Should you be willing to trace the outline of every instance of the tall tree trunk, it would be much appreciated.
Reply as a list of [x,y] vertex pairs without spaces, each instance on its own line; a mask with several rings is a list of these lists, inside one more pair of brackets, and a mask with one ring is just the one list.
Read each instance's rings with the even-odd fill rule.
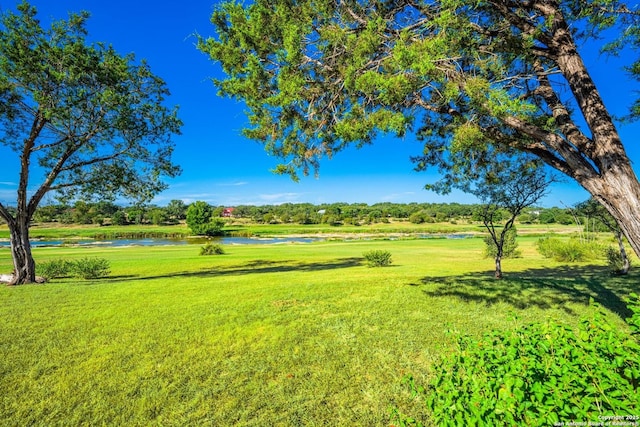
[[11,249],[14,267],[14,276],[12,282],[8,285],[16,285],[36,282],[35,267],[35,262],[33,258],[29,238],[29,220],[25,217],[18,215],[15,221],[9,223]]
[[602,175],[597,179],[581,182],[584,188],[592,194],[594,198],[600,202],[609,212],[617,222],[620,227],[622,232],[629,242],[636,255],[640,257],[640,184],[634,172],[628,164],[622,164],[614,172],[610,172]]

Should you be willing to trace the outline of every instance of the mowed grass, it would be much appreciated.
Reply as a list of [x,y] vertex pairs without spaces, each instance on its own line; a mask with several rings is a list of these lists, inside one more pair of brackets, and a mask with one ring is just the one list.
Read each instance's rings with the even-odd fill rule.
[[[0,288],[0,425],[110,425],[367,426],[390,425],[390,408],[423,415],[420,402],[412,399],[401,381],[409,373],[422,383],[434,374],[432,364],[439,356],[453,350],[456,333],[479,335],[492,329],[507,329],[550,318],[574,324],[588,311],[591,297],[610,310],[612,318],[627,316],[622,300],[631,291],[639,292],[637,273],[625,278],[611,277],[601,265],[560,265],[540,257],[533,248],[534,237],[519,239],[524,258],[504,261],[505,281],[492,280],[492,261],[482,257],[482,239],[382,240],[302,244],[227,246],[225,256],[198,256],[199,246],[107,248],[36,248],[36,261],[60,258],[105,257],[112,263],[111,277],[95,281],[59,280],[47,284]],[[384,268],[368,268],[361,253],[373,249],[390,250],[394,264]],[[0,272],[11,271],[9,250],[0,250]]]

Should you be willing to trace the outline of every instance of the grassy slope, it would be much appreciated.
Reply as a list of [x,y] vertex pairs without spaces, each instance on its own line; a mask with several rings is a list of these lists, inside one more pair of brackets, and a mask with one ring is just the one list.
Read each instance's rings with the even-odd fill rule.
[[[62,257],[101,256],[112,261],[112,276],[103,281],[58,281],[49,284],[0,289],[0,391],[0,424],[133,425],[387,425],[391,405],[407,409],[415,405],[399,382],[405,374],[412,373],[424,381],[433,360],[453,345],[448,329],[477,335],[492,328],[509,328],[550,317],[576,323],[591,296],[613,311],[622,309],[621,298],[638,287],[638,277],[612,278],[598,266],[561,266],[539,257],[533,248],[533,237],[520,240],[525,258],[503,262],[508,279],[498,282],[490,278],[491,261],[481,258],[482,239],[330,242],[303,245],[229,246],[225,256],[200,257],[197,246],[138,248],[43,248],[34,250],[38,261]],[[392,267],[373,269],[362,264],[362,252],[372,249],[388,249],[395,259]],[[10,270],[9,251],[1,250],[0,271]]]

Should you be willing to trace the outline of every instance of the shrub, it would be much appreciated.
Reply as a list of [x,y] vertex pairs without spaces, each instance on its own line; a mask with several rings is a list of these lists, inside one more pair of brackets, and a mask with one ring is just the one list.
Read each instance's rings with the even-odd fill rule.
[[60,259],[49,261],[38,265],[38,274],[46,279],[62,278],[67,277],[73,277],[85,279],[93,279],[108,276],[110,272],[110,264],[108,260],[101,258],[90,258],[86,257],[78,260],[71,261]]
[[208,243],[205,246],[201,247],[200,251],[200,255],[220,255],[225,254],[225,251],[222,245],[218,244]]
[[627,308],[633,313],[631,317],[627,319],[627,323],[629,323],[632,332],[636,337],[636,339],[640,339],[640,296],[631,292]]
[[[628,321],[630,330],[622,329],[607,321],[602,310],[597,307],[594,315],[582,320],[577,330],[555,323],[534,324],[517,331],[493,332],[478,340],[460,338],[458,351],[444,358],[434,366],[435,379],[426,387],[418,387],[410,377],[406,379],[413,392],[423,396],[436,425],[518,425],[537,426],[556,425],[567,420],[585,423],[598,420],[603,416],[637,414],[640,409],[640,329],[640,301],[636,294],[629,308],[635,315]],[[417,421],[395,412],[400,425],[423,425]]]
[[73,266],[71,262],[62,259],[58,259],[38,264],[37,268],[38,274],[48,280],[58,278],[68,277],[70,275]]
[[581,241],[577,239],[562,240],[554,237],[545,237],[538,240],[536,244],[538,252],[545,257],[553,259],[559,262],[579,262],[591,260],[599,257],[603,249],[601,245],[594,241]]
[[411,214],[409,217],[409,221],[412,223],[416,224],[429,223],[433,223],[436,221],[433,217],[430,213],[430,212],[424,210],[420,210]]
[[366,260],[369,267],[382,267],[390,265],[392,262],[391,254],[389,251],[381,250],[372,250],[367,252],[363,253],[363,255]]
[[84,279],[94,279],[108,276],[110,272],[110,265],[109,261],[103,258],[90,258],[86,257],[72,262],[72,270],[74,276]]

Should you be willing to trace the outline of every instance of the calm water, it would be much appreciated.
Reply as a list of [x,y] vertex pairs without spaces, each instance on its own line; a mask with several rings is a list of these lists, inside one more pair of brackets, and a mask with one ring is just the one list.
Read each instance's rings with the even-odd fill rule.
[[[40,240],[35,240],[31,242],[32,247],[40,247],[70,245],[77,246],[103,246],[110,247],[133,246],[152,246],[183,245],[196,244],[201,245],[208,242],[233,245],[248,244],[269,244],[292,243],[310,243],[316,241],[323,240],[318,238],[300,238],[296,237],[286,238],[259,238],[237,237],[223,237],[215,239],[204,239],[200,238],[186,239],[152,238],[130,239],[111,239],[107,240],[91,239]],[[7,239],[0,242],[0,247],[9,247],[10,243]]]
[[[255,244],[261,244],[310,243],[325,240],[324,238],[314,237],[289,237],[267,238],[235,237],[223,237],[214,239],[195,238],[185,239],[153,238],[129,239],[112,239],[108,240],[88,239],[40,240],[35,240],[31,242],[32,247],[39,247],[71,245],[76,246],[101,246],[110,247],[133,246],[155,246],[178,245],[186,245],[193,244],[202,245],[208,242],[232,245]],[[447,235],[437,234],[423,234],[416,237],[423,239],[440,238],[457,239],[473,237],[473,234],[453,234]],[[10,244],[9,240],[0,240],[0,248],[9,248]]]

